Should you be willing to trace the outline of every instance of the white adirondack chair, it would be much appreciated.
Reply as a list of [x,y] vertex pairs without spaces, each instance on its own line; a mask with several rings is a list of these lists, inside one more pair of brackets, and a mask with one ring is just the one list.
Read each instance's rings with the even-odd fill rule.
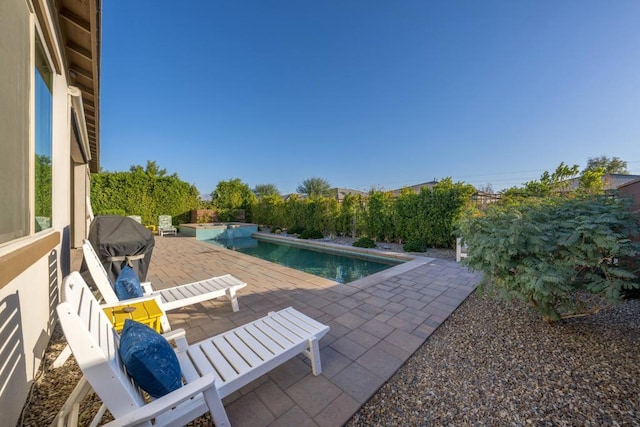
[[166,234],[171,234],[176,235],[177,231],[176,227],[172,225],[172,217],[169,215],[160,215],[158,218],[158,226],[157,230],[160,237],[164,236]]
[[[313,375],[320,375],[321,367],[318,340],[328,332],[329,328],[290,307],[195,344],[188,345],[182,329],[164,335],[176,343],[176,350],[185,386],[149,403],[125,372],[118,354],[119,339],[102,308],[78,272],[73,272],[63,280],[62,302],[57,308],[60,323],[77,362],[87,381],[106,406],[115,419],[107,426],[146,426],[183,425],[209,411],[217,427],[228,426],[229,421],[221,399],[261,376],[300,353],[306,354],[311,360]],[[65,425],[64,420],[60,420],[59,425]]]
[[456,238],[456,262],[460,262],[462,259],[467,257],[467,253],[468,247],[465,243],[464,244],[461,237],[457,237],[459,238]]
[[[208,300],[226,296],[230,301],[234,312],[239,311],[236,291],[244,287],[246,283],[229,274],[215,277],[204,280],[157,291],[153,290],[149,282],[142,282],[145,297],[153,297],[158,296],[160,300],[160,308],[165,312]],[[113,304],[119,302],[107,273],[103,266],[90,241],[85,239],[82,246],[85,262],[93,280],[106,303]],[[167,332],[171,329],[167,318],[164,314],[161,319],[163,331]],[[135,298],[126,302],[136,302]]]

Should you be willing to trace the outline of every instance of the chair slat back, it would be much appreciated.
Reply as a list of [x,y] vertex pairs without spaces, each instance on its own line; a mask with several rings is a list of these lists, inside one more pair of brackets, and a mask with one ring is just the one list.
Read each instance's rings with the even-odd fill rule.
[[84,259],[92,278],[105,302],[109,304],[120,302],[110,282],[108,274],[101,262],[90,241],[85,239],[82,246]]
[[129,215],[128,218],[130,218],[139,223],[142,224],[142,220],[141,216],[135,215]]
[[161,228],[172,228],[172,217],[169,215],[160,215],[158,220],[160,229]]
[[57,306],[58,316],[67,341],[81,370],[93,389],[105,404],[114,417],[122,416],[145,404],[144,400],[140,392],[125,371],[118,354],[118,345],[119,339],[108,318],[82,277],[78,272],[73,272],[63,280],[62,298],[63,302]]

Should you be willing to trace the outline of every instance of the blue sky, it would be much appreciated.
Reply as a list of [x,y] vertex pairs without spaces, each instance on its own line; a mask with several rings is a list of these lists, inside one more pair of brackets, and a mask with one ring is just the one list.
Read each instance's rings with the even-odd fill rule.
[[584,166],[588,158],[603,155],[627,160],[629,172],[640,174],[640,1],[539,0],[339,1],[138,1],[103,1],[103,38],[101,88],[101,166],[107,171],[121,171],[150,160],[198,187],[201,193],[211,193],[219,181],[239,178],[248,185],[275,184],[283,194],[290,193],[306,178],[321,177],[335,187],[392,189],[447,177],[481,187],[489,183],[497,190],[538,178],[544,170],[553,170],[561,162]]

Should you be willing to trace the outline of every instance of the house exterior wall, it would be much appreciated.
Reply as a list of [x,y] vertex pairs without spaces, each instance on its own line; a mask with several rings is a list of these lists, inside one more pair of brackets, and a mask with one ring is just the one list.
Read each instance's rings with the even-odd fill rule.
[[[640,179],[635,181],[624,185],[618,188],[618,194],[621,196],[631,197],[632,202],[631,210],[632,209],[640,219]],[[640,242],[640,235],[630,237],[636,242]]]
[[[0,243],[0,412],[3,425],[16,425],[30,388],[39,369],[55,323],[54,309],[58,301],[58,284],[69,269],[72,223],[73,197],[80,197],[84,207],[84,196],[73,196],[78,185],[82,191],[87,191],[88,165],[72,165],[71,158],[72,129],[71,124],[71,104],[66,73],[54,66],[51,87],[52,104],[51,129],[52,199],[51,228],[36,232],[34,227],[26,236]],[[30,72],[34,69],[34,43],[37,25],[48,32],[47,51],[53,63],[64,64],[62,56],[63,42],[56,37],[57,30],[51,27],[58,19],[49,15],[56,7],[40,7],[46,2],[39,1],[39,9],[29,0],[1,0],[0,5],[0,64],[18,60],[23,61],[26,54],[30,59]],[[29,78],[31,83],[15,92],[13,97],[0,97],[0,114],[13,109],[24,110],[29,119],[26,132],[25,124],[15,120],[1,120],[0,139],[3,134],[12,136],[11,143],[28,144],[32,159],[34,154],[34,87],[32,74]],[[11,79],[21,77],[10,74],[16,69],[8,67],[0,69],[0,89],[13,87]],[[18,22],[31,27],[29,39],[24,41],[26,33],[22,33],[19,40],[14,40],[18,35],[4,24]],[[29,196],[31,211],[33,209],[35,187],[33,163],[31,159]],[[16,189],[4,180],[0,194],[9,194]],[[31,224],[34,220],[34,212],[27,212]],[[76,174],[82,176],[78,183],[74,183]]]
[[639,180],[632,183],[619,187],[618,191],[620,195],[626,196],[632,198],[632,210],[635,212],[640,214],[640,180]]
[[72,208],[72,221],[71,248],[81,248],[83,241],[87,236],[90,224],[90,221],[86,206],[84,202],[90,193],[90,173],[86,164],[72,162],[71,168],[73,187],[73,191],[71,204]]

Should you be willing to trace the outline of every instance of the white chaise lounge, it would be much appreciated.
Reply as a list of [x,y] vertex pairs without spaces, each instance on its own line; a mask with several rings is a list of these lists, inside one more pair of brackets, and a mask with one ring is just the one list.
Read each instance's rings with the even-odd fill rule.
[[[183,379],[184,386],[148,403],[124,369],[118,353],[119,337],[112,327],[102,308],[78,272],[73,272],[63,280],[62,302],[57,308],[60,323],[77,362],[84,375],[85,390],[90,385],[116,420],[108,426],[163,425],[183,425],[209,411],[217,427],[228,426],[229,422],[221,399],[302,352],[310,358],[314,376],[322,373],[318,341],[329,331],[329,327],[289,307],[229,331],[189,346],[182,330],[176,330],[163,336],[174,341]],[[57,416],[61,424],[67,423],[69,405]],[[100,411],[94,423],[98,422],[104,411]]]
[[[236,292],[247,284],[229,274],[213,278],[160,290],[153,290],[149,282],[142,283],[145,296],[160,296],[160,308],[165,312],[197,303],[225,296],[230,300],[234,313],[239,310]],[[119,302],[107,273],[90,241],[85,239],[82,246],[85,262],[93,280],[106,304],[113,304]],[[161,320],[164,333],[171,329],[167,319],[164,315]],[[135,302],[135,300],[127,300],[127,302]]]

